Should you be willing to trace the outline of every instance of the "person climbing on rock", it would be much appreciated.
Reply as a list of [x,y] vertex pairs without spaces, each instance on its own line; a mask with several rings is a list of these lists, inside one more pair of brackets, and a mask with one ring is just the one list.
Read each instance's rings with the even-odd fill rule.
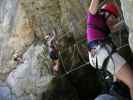
[[55,38],[55,34],[56,36],[55,32],[51,32],[53,33],[48,33],[48,36],[47,34],[45,38],[47,41],[48,49],[49,55],[52,60],[52,71],[55,76],[57,76],[59,72],[59,62],[58,51],[57,44]]
[[86,32],[88,45],[89,51],[88,49],[89,56],[89,60],[91,65],[96,68],[101,69],[103,68],[103,64],[105,60],[105,59],[109,57],[108,64],[107,62],[106,70],[110,72],[117,80],[121,81],[128,86],[132,100],[133,100],[133,71],[129,65],[127,63],[125,59],[116,52],[115,47],[111,40],[110,38],[109,40],[109,33],[116,31],[119,31],[116,29],[121,29],[119,28],[113,27],[120,21],[119,18],[119,8],[117,4],[113,2],[108,2],[103,4],[103,6],[99,7],[100,3],[105,0],[91,0],[91,2],[87,12],[87,28]]

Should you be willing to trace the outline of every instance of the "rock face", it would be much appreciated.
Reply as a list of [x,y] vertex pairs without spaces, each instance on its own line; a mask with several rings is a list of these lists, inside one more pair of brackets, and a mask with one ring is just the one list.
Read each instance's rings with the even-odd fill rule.
[[[23,63],[17,66],[17,68],[10,73],[7,79],[7,83],[8,83],[11,88],[12,86],[12,90],[16,95],[17,97],[21,97],[23,95],[27,95],[31,94],[34,95],[38,95],[44,91],[48,90],[47,89],[47,86],[50,82],[52,78],[52,76],[48,73],[50,73],[48,69],[49,69],[48,63],[48,59],[45,59],[45,61],[42,60],[44,55],[43,56],[44,50],[43,52],[44,45],[32,45],[24,55],[23,57],[24,61]],[[30,98],[29,100],[31,100]]]
[[8,86],[9,85],[4,82],[0,81],[0,100],[17,100],[15,95],[13,94]]
[[[93,99],[99,92],[100,86],[97,80],[95,70],[88,65],[87,45],[83,38],[84,36],[86,25],[84,21],[86,17],[86,11],[89,4],[90,0],[0,0],[0,80],[5,81],[4,86],[0,81],[0,97],[7,95],[15,100],[39,100],[43,99],[48,100],[72,100]],[[47,47],[45,37],[47,33],[53,32],[53,30],[56,34],[56,38],[58,43],[59,49],[59,59],[62,64],[60,70],[61,70],[60,74],[59,79],[53,79],[51,72],[51,60],[49,59]],[[132,5],[132,1],[130,0],[123,1],[121,0],[125,18],[127,23],[129,24],[130,35],[129,38],[131,48],[132,46],[132,34],[132,24],[130,20],[133,20],[129,16],[132,9],[128,10],[128,5]],[[17,56],[21,56],[23,61],[20,64],[13,59]],[[124,3],[127,6],[123,6]],[[8,100],[7,98],[2,100]],[[126,15],[129,17],[127,19]],[[129,11],[128,13],[125,11]]]
[[14,0],[11,2],[7,0],[1,0],[0,3],[1,1],[0,12],[0,75],[1,73],[0,77],[1,79],[5,78],[5,74],[11,71],[9,70],[15,67],[13,66],[12,65],[11,56],[13,52],[13,51],[10,45],[8,45],[9,40],[11,37],[9,36],[12,36],[12,31],[14,27],[15,15],[16,14],[17,2],[18,1]]
[[125,21],[128,26],[129,30],[129,43],[132,50],[133,52],[133,16],[132,18],[133,10],[132,8],[133,2],[132,0],[125,0],[127,1],[121,0],[122,8]]

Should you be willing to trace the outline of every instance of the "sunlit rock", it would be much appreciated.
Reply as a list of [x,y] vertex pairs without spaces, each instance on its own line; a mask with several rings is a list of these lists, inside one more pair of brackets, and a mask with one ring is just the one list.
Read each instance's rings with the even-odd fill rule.
[[49,66],[47,64],[47,60],[44,61],[42,60],[47,58],[42,58],[48,55],[43,55],[43,51],[44,45],[35,45],[37,46],[32,45],[24,55],[24,63],[21,64],[17,66],[17,68],[10,73],[8,78],[7,79],[8,84],[12,87],[12,91],[19,97],[23,95],[35,94],[34,95],[41,93],[40,94],[44,91],[47,90],[47,86],[50,82],[52,78],[52,76],[50,76],[48,68]]
[[125,21],[129,28],[129,43],[132,50],[133,52],[133,16],[132,18],[133,14],[133,8],[132,10],[133,5],[133,1],[131,0],[119,0],[121,1],[123,13]]

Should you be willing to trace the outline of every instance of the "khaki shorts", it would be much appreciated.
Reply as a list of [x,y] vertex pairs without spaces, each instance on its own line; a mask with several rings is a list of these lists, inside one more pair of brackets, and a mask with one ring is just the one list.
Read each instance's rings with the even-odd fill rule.
[[[99,69],[101,69],[104,61],[105,61],[105,60],[109,55],[112,51],[111,45],[110,47],[108,44],[103,45],[105,46],[99,44],[99,46],[98,44],[95,48],[95,52],[93,56],[91,52],[89,52],[89,60],[91,65],[96,68],[96,57],[97,59],[97,64]],[[116,52],[114,52],[109,59],[108,63],[106,67],[107,71],[109,71],[112,75],[113,73],[113,75],[119,71],[122,66],[126,63],[126,60],[122,57]]]

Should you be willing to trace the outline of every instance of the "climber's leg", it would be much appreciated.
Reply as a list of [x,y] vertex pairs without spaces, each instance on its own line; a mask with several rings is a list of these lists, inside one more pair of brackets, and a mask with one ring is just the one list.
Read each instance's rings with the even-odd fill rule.
[[116,76],[117,78],[128,86],[130,90],[130,94],[132,99],[130,100],[133,100],[133,71],[130,66],[126,63],[127,64],[123,64],[125,65],[121,66],[120,70],[116,73]]

